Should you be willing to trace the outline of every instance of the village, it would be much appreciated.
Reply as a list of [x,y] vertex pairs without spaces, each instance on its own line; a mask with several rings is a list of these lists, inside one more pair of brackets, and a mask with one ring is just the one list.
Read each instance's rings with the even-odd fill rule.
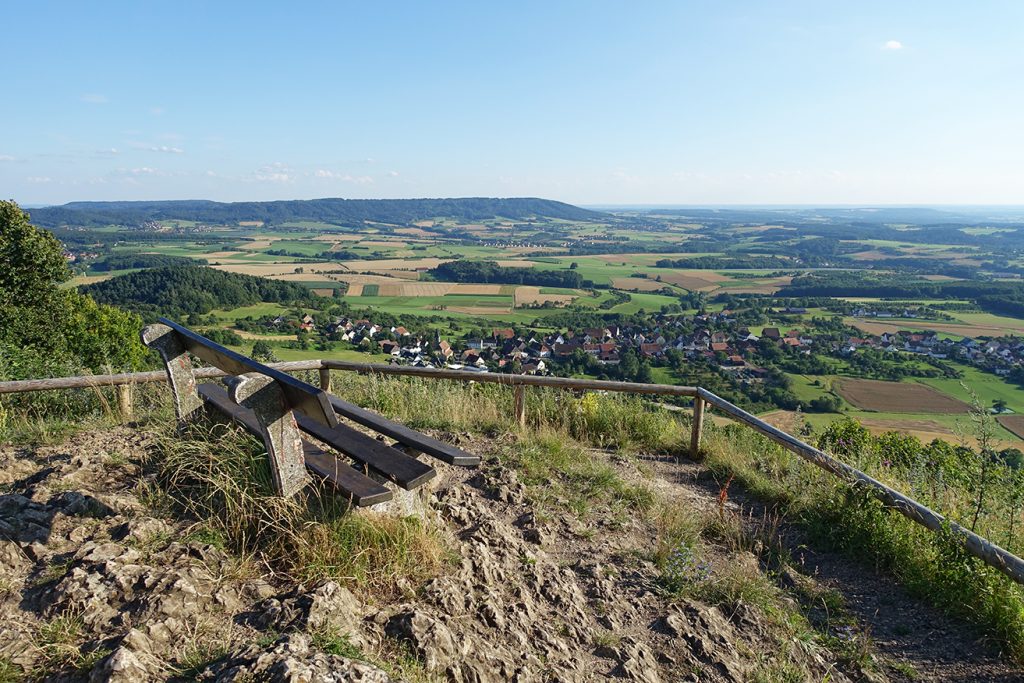
[[[805,325],[747,326],[741,313],[726,311],[692,315],[655,315],[640,323],[581,328],[547,333],[494,327],[488,333],[444,339],[439,331],[415,334],[404,326],[379,324],[368,319],[338,317],[319,325],[311,314],[298,319],[281,315],[263,324],[275,331],[295,330],[300,339],[318,335],[331,342],[344,342],[359,350],[387,355],[391,363],[421,367],[441,367],[478,372],[499,372],[536,375],[563,374],[563,369],[571,360],[584,358],[591,369],[617,367],[626,355],[660,366],[671,360],[700,361],[741,385],[762,382],[769,372],[764,363],[772,347],[791,359],[816,354],[844,358],[871,351],[887,354],[909,354],[937,361],[955,360],[1004,378],[1024,369],[1024,339],[1016,337],[947,339],[932,331],[901,331],[876,335],[855,336],[855,328],[843,328],[842,334],[822,319],[807,320]],[[783,317],[802,314],[803,309],[787,307],[774,312]]]

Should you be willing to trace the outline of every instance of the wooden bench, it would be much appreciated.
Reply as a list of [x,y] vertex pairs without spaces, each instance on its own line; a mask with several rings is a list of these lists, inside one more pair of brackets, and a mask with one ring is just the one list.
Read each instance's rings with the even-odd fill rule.
[[[392,500],[393,492],[381,483],[386,480],[406,490],[416,489],[436,476],[436,469],[404,451],[421,452],[453,465],[475,466],[480,458],[333,396],[312,385],[217,344],[172,321],[160,317],[159,324],[148,326],[142,332],[143,343],[161,353],[174,394],[176,411],[180,422],[189,422],[209,411],[225,416],[263,439],[266,446],[277,492],[288,497],[303,488],[308,481],[307,470],[326,480],[360,507]],[[225,378],[228,390],[216,384],[197,384],[190,355],[233,375]],[[396,440],[393,447],[338,420],[339,415]],[[356,468],[301,437],[303,432],[355,462]]]

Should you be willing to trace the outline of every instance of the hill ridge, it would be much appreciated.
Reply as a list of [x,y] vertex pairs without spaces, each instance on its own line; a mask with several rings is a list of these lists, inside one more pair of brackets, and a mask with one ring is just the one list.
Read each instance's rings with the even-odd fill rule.
[[272,224],[293,221],[317,221],[342,225],[360,224],[366,221],[402,224],[436,218],[458,218],[466,220],[484,220],[498,218],[518,220],[537,218],[591,221],[609,218],[606,214],[553,200],[531,197],[505,198],[463,197],[459,198],[376,199],[322,198],[318,199],[235,202],[217,202],[209,200],[108,201],[84,201],[32,210],[31,216],[34,223],[44,227],[74,225],[86,227],[113,224],[135,224],[148,221],[173,219],[222,224],[259,220]]

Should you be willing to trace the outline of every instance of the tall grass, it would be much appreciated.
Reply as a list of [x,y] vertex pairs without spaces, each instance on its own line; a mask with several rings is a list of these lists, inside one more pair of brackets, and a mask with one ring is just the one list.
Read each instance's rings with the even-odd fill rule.
[[[969,554],[950,534],[935,534],[883,505],[870,493],[841,482],[757,434],[734,425],[719,430],[712,426],[705,438],[708,466],[721,476],[734,476],[744,487],[785,510],[788,518],[801,524],[816,541],[871,564],[874,568],[892,573],[910,592],[977,624],[999,642],[1007,654],[1018,661],[1024,661],[1024,588]],[[857,464],[898,490],[913,494],[931,488],[922,483],[918,467],[894,468],[876,453],[863,451]],[[969,500],[969,490],[946,483],[952,490],[937,493],[932,503]],[[970,506],[960,506],[949,509],[938,506],[946,514],[966,513]],[[995,514],[988,521],[994,526],[999,515]],[[978,531],[996,528],[982,525]]]
[[[641,398],[624,394],[602,394],[588,393],[578,396],[563,390],[530,387],[525,394],[528,432],[566,434],[589,446],[663,453],[676,455],[684,453],[688,447],[689,416],[670,413]],[[513,393],[509,387],[493,384],[444,381],[421,378],[333,373],[334,394],[420,429],[466,430],[487,433],[515,431]]]
[[567,508],[582,518],[595,506],[600,505],[644,511],[651,507],[655,496],[645,485],[627,483],[612,466],[596,459],[576,442],[562,434],[545,430],[507,448],[503,454],[505,462],[520,472],[524,484],[531,488],[534,501],[544,508]]
[[[204,521],[238,553],[262,559],[268,566],[306,580],[329,577],[386,592],[396,590],[402,576],[421,581],[445,562],[443,543],[435,532],[416,520],[360,517],[348,514],[347,503],[321,487],[294,501],[274,497],[261,444],[220,426],[217,431],[186,438],[165,433],[153,461],[163,490],[178,510]],[[532,387],[527,393],[527,428],[522,431],[513,418],[513,391],[499,385],[334,373],[335,394],[417,428],[497,434],[517,433],[517,440],[500,455],[519,471],[541,505],[567,507],[583,517],[595,503],[646,511],[655,501],[643,486],[629,485],[585,451],[584,446],[676,455],[687,453],[690,417],[666,411],[643,399],[622,394],[582,394]],[[747,491],[783,511],[817,539],[894,574],[909,590],[981,625],[1015,658],[1024,662],[1024,589],[964,552],[949,536],[930,532],[750,430],[737,425],[721,428],[705,423],[706,465],[721,482],[731,477]],[[917,449],[902,436],[863,443],[845,455],[852,464],[960,522],[976,522],[977,531],[1019,553],[1024,549],[1020,518],[1024,504],[1024,478],[1018,469],[967,460],[961,469],[942,464],[943,458],[964,460],[970,451]],[[83,405],[40,402],[27,407],[0,402],[0,431],[13,424],[96,408],[104,415],[103,402],[98,395]],[[693,532],[667,522],[662,532],[669,547],[694,547]],[[168,413],[166,385],[139,394],[165,397],[153,400],[149,414]],[[981,464],[981,476],[974,476],[972,467]]]
[[419,582],[434,575],[447,560],[442,537],[419,519],[351,514],[347,499],[336,495],[328,485],[314,485],[290,500],[275,495],[266,454],[261,443],[229,426],[195,426],[185,436],[167,430],[161,436],[150,463],[157,475],[160,489],[176,511],[195,519],[240,556],[262,562],[268,569],[309,582],[331,577],[352,587],[385,596],[399,590],[403,581]]
[[130,385],[133,414],[130,419],[120,413],[116,387],[98,387],[64,390],[51,390],[0,395],[0,443],[38,444],[59,442],[73,433],[87,429],[102,429],[131,420],[138,423],[163,422],[173,418],[173,408],[168,387],[162,383]]

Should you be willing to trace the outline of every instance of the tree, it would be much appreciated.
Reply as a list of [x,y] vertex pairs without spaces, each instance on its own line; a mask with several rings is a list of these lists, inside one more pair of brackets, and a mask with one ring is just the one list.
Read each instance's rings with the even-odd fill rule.
[[51,233],[36,228],[29,223],[29,217],[14,201],[0,201],[0,339],[17,346],[47,346],[53,340],[52,314],[65,309],[62,291],[57,287],[72,276],[60,243]]
[[271,346],[265,341],[260,340],[260,341],[255,342],[250,353],[250,357],[259,362],[275,362],[278,360],[275,355]]
[[[123,370],[135,369],[145,364],[146,352],[138,337],[141,321],[137,316],[113,307],[102,305],[74,290],[59,287],[72,277],[61,244],[53,235],[30,224],[28,215],[13,201],[0,201],[0,367],[22,367],[22,373],[31,376],[59,370],[63,372],[68,366],[98,370],[112,368]],[[26,358],[35,358],[36,362],[26,364],[17,362]]]
[[1000,398],[993,400],[993,411],[996,413],[1002,413],[1006,412],[1008,406],[1005,400]]

